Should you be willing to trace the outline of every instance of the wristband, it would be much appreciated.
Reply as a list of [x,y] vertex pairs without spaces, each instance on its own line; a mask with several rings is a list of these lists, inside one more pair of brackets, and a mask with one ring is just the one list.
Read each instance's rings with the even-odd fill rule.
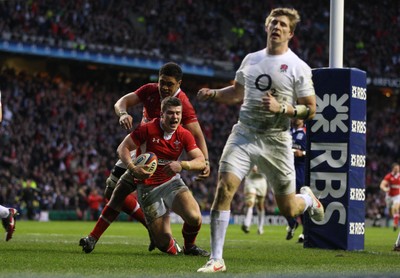
[[308,119],[308,118],[310,114],[310,108],[308,106],[304,105],[295,105],[294,108],[294,115],[293,117],[304,120]]
[[131,171],[132,172],[134,170],[135,166],[134,162],[132,161],[127,164],[127,169]]
[[216,96],[216,92],[217,94],[216,90],[213,90],[213,93],[211,97],[210,95],[210,99],[214,99]]
[[190,170],[191,168],[190,163],[187,161],[180,161],[181,168],[185,170]]

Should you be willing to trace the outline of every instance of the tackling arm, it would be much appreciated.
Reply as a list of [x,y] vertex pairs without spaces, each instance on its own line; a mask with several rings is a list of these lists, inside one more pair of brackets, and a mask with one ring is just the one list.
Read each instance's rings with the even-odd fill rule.
[[186,161],[181,161],[180,164],[182,168],[182,170],[192,170],[190,171],[203,170],[206,165],[204,156],[202,152],[199,148],[196,148],[188,152],[188,157],[192,160]]
[[210,174],[210,168],[209,161],[208,150],[205,138],[200,126],[201,125],[197,122],[193,122],[193,123],[186,124],[184,127],[188,130],[190,131],[194,138],[198,147],[199,147],[202,152],[204,156],[206,161],[206,165],[202,172],[198,177],[200,179],[207,178]]
[[120,98],[114,105],[114,109],[116,114],[119,118],[119,123],[127,130],[131,129],[133,126],[133,117],[128,114],[127,110],[130,106],[131,107],[138,105],[141,102],[138,96],[133,92],[130,93],[125,95]]

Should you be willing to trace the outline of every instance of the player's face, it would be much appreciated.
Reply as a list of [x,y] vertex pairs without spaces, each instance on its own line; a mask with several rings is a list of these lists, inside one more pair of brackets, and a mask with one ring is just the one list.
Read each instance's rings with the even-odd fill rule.
[[159,78],[158,83],[159,91],[161,99],[163,99],[169,96],[173,96],[179,88],[181,83],[181,81],[177,81],[175,77],[168,76],[164,75],[160,75]]
[[288,17],[286,16],[279,16],[272,18],[268,25],[266,26],[266,30],[268,34],[268,42],[273,44],[274,43],[280,44],[283,43],[288,43],[289,41],[293,36],[293,32],[291,32],[290,27],[290,22]]
[[175,131],[178,127],[181,121],[182,115],[182,106],[170,106],[172,107],[168,107],[166,111],[162,113],[161,117],[161,121],[162,125],[164,131],[169,132],[169,133]]

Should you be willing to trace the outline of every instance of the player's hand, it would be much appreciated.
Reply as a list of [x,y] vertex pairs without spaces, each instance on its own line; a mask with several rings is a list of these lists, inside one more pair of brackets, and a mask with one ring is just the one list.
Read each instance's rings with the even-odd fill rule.
[[163,168],[163,172],[169,176],[173,176],[177,173],[181,172],[182,170],[182,168],[181,164],[177,161],[172,161],[172,162],[164,166],[166,167]]
[[196,181],[200,181],[205,179],[209,177],[211,172],[210,165],[209,163],[206,163],[206,166],[201,172],[195,179]]
[[139,180],[142,180],[150,178],[152,175],[152,173],[147,171],[146,168],[148,166],[144,165],[138,165],[133,168],[134,169],[129,169],[130,174],[135,178]]
[[262,105],[270,112],[275,113],[279,113],[280,111],[280,104],[276,99],[271,93],[269,90],[262,98]]
[[214,97],[215,99],[215,90],[212,90],[208,88],[203,88],[199,90],[197,94],[197,99],[201,101],[208,101],[213,99]]
[[124,127],[125,130],[129,130],[132,129],[133,125],[133,117],[128,114],[124,114],[120,116],[119,120],[119,124]]

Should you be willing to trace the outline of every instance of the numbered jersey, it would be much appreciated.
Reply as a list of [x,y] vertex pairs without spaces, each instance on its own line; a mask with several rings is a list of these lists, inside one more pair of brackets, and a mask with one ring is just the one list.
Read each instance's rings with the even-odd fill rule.
[[290,121],[288,116],[269,112],[263,107],[261,98],[265,95],[267,91],[271,91],[273,95],[279,102],[294,105],[298,98],[315,95],[312,79],[312,75],[310,67],[295,54],[290,49],[285,53],[281,55],[268,55],[266,48],[257,52],[251,53],[246,56],[236,74],[235,80],[246,88],[243,103],[240,110],[239,121],[251,128],[262,132],[269,131],[285,131],[290,129]]

